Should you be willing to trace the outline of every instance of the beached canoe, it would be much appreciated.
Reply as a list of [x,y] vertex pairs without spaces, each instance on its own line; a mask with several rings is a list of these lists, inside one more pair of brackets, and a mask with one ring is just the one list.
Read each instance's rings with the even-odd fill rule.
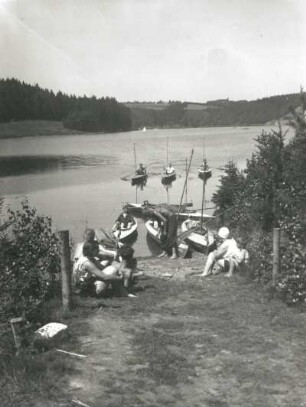
[[186,210],[178,213],[178,219],[183,220],[189,219],[196,220],[200,220],[202,216],[204,221],[205,220],[206,220],[214,218],[214,216],[203,213],[203,216],[201,210]]
[[[187,220],[182,223],[181,228],[182,233],[187,235],[184,239],[191,247],[193,250],[198,251],[204,253],[208,253],[213,250],[214,250],[215,246],[215,241],[214,236],[211,232],[204,228],[200,229],[200,227],[197,227],[197,223],[198,222],[194,221]],[[188,234],[188,231],[191,227],[192,232]]]
[[141,215],[143,210],[148,207],[153,209],[159,207],[165,207],[174,212],[174,213],[178,213],[179,207],[183,213],[185,211],[187,207],[192,207],[194,203],[186,203],[184,204],[180,207],[180,205],[163,203],[157,204],[147,202],[149,201],[145,201],[142,203],[135,203],[129,202],[125,204],[129,212],[132,212],[135,216],[137,215]]
[[133,239],[137,236],[137,229],[138,225],[136,219],[134,219],[134,223],[132,224],[130,228],[123,229],[121,228],[117,229],[112,232],[112,236],[117,240],[121,242],[127,242]]
[[[154,240],[154,241],[160,245],[161,245],[161,241],[160,237],[161,235],[161,231],[156,220],[148,220],[145,225],[146,227],[148,236]],[[182,240],[178,239],[178,252],[180,257],[184,258],[187,254],[189,250],[189,246],[187,243]]]

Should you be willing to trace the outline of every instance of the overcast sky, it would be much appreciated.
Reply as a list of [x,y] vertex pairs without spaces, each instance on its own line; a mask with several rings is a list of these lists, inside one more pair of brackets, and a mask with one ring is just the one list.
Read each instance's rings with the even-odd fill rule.
[[47,88],[68,93],[116,97],[119,101],[146,100],[173,100],[204,101],[228,97],[234,100],[245,99],[249,100],[272,95],[298,92],[301,85],[306,86],[306,0],[0,0],[0,74],[1,78],[12,77]]

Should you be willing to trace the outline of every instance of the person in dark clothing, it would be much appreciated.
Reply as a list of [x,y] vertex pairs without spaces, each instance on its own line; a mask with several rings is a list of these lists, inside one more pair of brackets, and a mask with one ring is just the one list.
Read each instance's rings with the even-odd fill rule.
[[125,229],[129,229],[134,223],[135,222],[133,217],[129,214],[126,206],[124,206],[123,209],[123,211],[119,216],[116,221],[115,225],[115,229],[121,229],[121,230]]
[[136,170],[136,174],[138,175],[142,175],[146,174],[146,168],[142,165],[144,164],[140,163],[138,168]]
[[162,229],[160,238],[161,242],[162,253],[158,257],[162,257],[170,253],[171,253],[170,259],[176,259],[178,250],[177,245],[177,230],[178,228],[176,214],[164,207],[159,207],[158,209],[146,208],[145,213],[150,216],[150,215],[156,218],[162,225]]

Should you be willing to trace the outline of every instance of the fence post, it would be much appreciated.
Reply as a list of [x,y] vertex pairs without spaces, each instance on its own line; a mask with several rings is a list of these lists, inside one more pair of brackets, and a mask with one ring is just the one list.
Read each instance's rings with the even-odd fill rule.
[[276,278],[279,273],[280,267],[280,229],[278,228],[273,228],[273,262],[272,277],[272,281],[274,287],[276,283]]
[[62,298],[63,308],[64,312],[69,311],[71,306],[71,261],[70,254],[69,235],[69,231],[65,230],[63,231],[59,231],[58,234],[60,246],[61,273],[62,281]]

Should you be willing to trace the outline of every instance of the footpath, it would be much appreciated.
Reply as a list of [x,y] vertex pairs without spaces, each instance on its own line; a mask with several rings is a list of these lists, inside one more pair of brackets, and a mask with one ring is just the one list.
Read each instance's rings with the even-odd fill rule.
[[66,350],[86,355],[86,358],[75,358],[73,370],[67,374],[64,384],[66,401],[59,405],[72,406],[79,402],[91,407],[163,407],[168,406],[187,407],[306,407],[306,315],[288,307],[279,301],[268,298],[260,288],[238,275],[230,279],[220,275],[203,279],[189,274],[203,271],[203,257],[199,255],[195,258],[182,260],[152,259],[140,261],[138,266],[145,272],[136,285],[143,290],[136,292],[137,298],[79,299],[83,306],[91,310],[90,317],[83,317],[75,322],[74,332],[79,335],[74,347]]

